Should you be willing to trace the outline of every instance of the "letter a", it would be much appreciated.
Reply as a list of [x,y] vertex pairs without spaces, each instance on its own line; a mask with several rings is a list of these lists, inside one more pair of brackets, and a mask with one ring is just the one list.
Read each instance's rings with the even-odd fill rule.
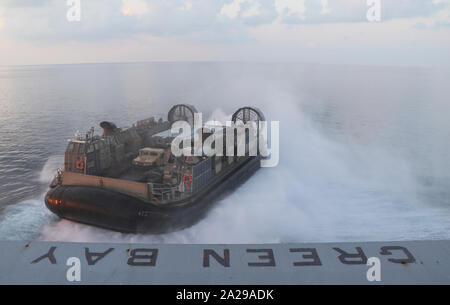
[[69,11],[68,9],[67,14],[66,16],[68,21],[71,22],[77,21],[77,22],[81,21],[81,0],[67,0],[67,6],[70,6]]
[[380,0],[367,0],[367,5],[370,6],[371,6],[367,12],[367,20],[370,22],[380,22],[381,20],[381,4]]
[[81,281],[81,272],[80,267],[81,263],[79,258],[75,257],[69,257],[66,263],[67,266],[71,266],[67,271],[66,273],[66,277],[69,282],[73,282],[75,281],[77,282]]
[[369,282],[373,282],[375,281],[380,282],[381,280],[381,263],[379,258],[375,257],[370,257],[367,262],[367,266],[371,266],[373,267],[369,268],[366,274],[367,279]]

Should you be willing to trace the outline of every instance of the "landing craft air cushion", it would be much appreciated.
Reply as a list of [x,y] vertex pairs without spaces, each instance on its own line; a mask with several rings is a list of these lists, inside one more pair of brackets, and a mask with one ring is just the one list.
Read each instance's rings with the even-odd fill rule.
[[[79,136],[70,141],[65,152],[64,170],[59,170],[45,198],[47,208],[60,217],[82,223],[122,232],[163,233],[179,230],[190,226],[202,219],[217,199],[231,189],[241,184],[260,168],[261,156],[259,152],[253,156],[249,154],[250,146],[258,144],[259,130],[257,130],[256,141],[250,141],[249,131],[245,132],[246,155],[236,156],[238,141],[234,141],[234,155],[208,156],[204,154],[191,156],[175,156],[171,151],[171,144],[174,138],[170,132],[171,125],[178,121],[184,121],[193,126],[194,122],[195,107],[183,104],[172,107],[169,112],[167,121],[151,118],[137,122],[131,128],[121,129],[111,122],[102,122],[103,136],[95,136],[93,128],[83,138]],[[236,111],[232,118],[233,123],[255,121],[256,125],[265,118],[259,109],[244,107]],[[213,134],[212,130],[203,126],[195,131],[203,140]],[[236,130],[221,126],[224,137]]]

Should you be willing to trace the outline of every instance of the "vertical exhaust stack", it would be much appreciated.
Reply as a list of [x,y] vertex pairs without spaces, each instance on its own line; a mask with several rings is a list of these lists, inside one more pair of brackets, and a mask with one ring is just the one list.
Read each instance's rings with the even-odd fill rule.
[[118,130],[117,126],[114,123],[106,121],[104,121],[100,123],[100,127],[104,128],[103,129],[103,136],[104,138],[112,135]]

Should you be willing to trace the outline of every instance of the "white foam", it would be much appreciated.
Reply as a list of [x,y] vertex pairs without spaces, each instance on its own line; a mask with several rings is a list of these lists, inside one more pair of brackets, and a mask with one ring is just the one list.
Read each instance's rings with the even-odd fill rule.
[[51,182],[55,175],[57,169],[62,167],[64,163],[64,155],[53,155],[55,156],[50,156],[44,165],[43,169],[39,172],[38,182],[45,184],[49,184]]
[[38,238],[40,236],[40,232],[44,226],[54,221],[58,221],[57,217],[47,210],[44,204],[44,196],[42,195],[35,199],[26,200],[16,204],[7,206],[3,212],[2,218],[0,220],[0,234],[1,240],[30,240]]
[[[275,104],[267,103],[265,109],[272,119],[280,121],[281,138],[280,143],[280,163],[278,167],[262,169],[253,177],[234,192],[217,204],[207,217],[194,226],[183,231],[162,235],[138,235],[122,234],[64,221],[44,227],[41,238],[47,240],[111,242],[187,243],[255,243],[321,241],[361,241],[450,238],[450,226],[448,222],[449,211],[425,205],[416,196],[417,184],[408,164],[393,153],[378,147],[363,146],[356,143],[338,143],[327,138],[314,129],[288,95],[266,97],[283,101],[283,111]],[[210,118],[214,119],[219,116],[225,117],[224,112],[218,109]]]
[[[7,207],[0,222],[0,237],[8,239],[23,239],[38,238],[42,240],[108,242],[191,243],[254,243],[320,241],[356,241],[433,239],[450,238],[450,211],[446,207],[430,204],[417,195],[420,186],[408,160],[404,160],[391,148],[358,143],[350,138],[339,142],[318,131],[301,111],[298,99],[287,92],[268,88],[258,101],[268,120],[280,120],[280,163],[276,168],[262,168],[249,180],[215,206],[208,216],[193,227],[177,232],[161,235],[135,235],[118,233],[59,219],[46,210],[42,196]],[[39,183],[48,183],[62,162],[62,156],[51,156],[39,174]],[[231,116],[218,108],[209,118],[226,122]]]

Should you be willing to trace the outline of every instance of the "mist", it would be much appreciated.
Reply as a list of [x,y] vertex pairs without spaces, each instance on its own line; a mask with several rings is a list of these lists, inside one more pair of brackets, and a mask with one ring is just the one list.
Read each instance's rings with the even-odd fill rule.
[[[228,64],[150,64],[145,65],[108,65],[95,67],[95,79],[102,80],[97,86],[85,87],[86,76],[92,67],[68,67],[66,78],[73,86],[71,93],[76,101],[88,100],[88,111],[69,116],[64,111],[52,117],[52,124],[59,124],[58,133],[48,137],[60,148],[58,156],[49,154],[44,165],[36,171],[34,181],[45,191],[57,168],[63,166],[63,141],[78,128],[106,119],[129,124],[143,115],[166,112],[169,106],[178,103],[194,104],[210,120],[228,121],[237,108],[248,105],[260,108],[268,121],[280,121],[280,160],[277,167],[262,168],[246,182],[215,204],[207,216],[195,225],[184,230],[164,235],[123,234],[59,219],[44,208],[44,194],[6,206],[0,215],[0,237],[6,239],[88,242],[153,243],[264,243],[346,241],[368,241],[450,239],[450,141],[447,97],[450,93],[448,70],[379,67]],[[110,88],[111,84],[127,84],[122,87],[118,85],[105,96],[99,94],[99,88]],[[53,104],[46,105],[45,100],[53,101],[44,95],[41,100],[47,108],[54,109]],[[56,130],[52,125],[45,125],[47,135]],[[67,92],[58,90],[57,95],[65,96]],[[66,103],[70,113],[77,111],[70,108],[71,103]],[[67,73],[77,68],[78,74]],[[144,80],[152,79],[151,87]],[[66,126],[66,117],[72,118]]]
[[[387,146],[367,145],[349,137],[340,141],[325,135],[303,111],[297,95],[273,85],[268,84],[258,97],[261,108],[269,120],[280,120],[280,161],[278,167],[261,169],[250,179],[227,197],[216,204],[207,217],[192,227],[179,232],[161,235],[135,235],[115,233],[66,221],[55,222],[44,227],[40,239],[47,240],[110,242],[183,243],[273,243],[315,241],[358,241],[436,239],[449,237],[449,225],[446,220],[450,215],[450,210],[421,201],[418,191],[422,188],[411,162]],[[212,111],[210,118],[224,122],[232,116],[220,108]],[[245,83],[247,89],[233,90],[234,96],[261,85],[261,80],[253,84],[248,78]]]

